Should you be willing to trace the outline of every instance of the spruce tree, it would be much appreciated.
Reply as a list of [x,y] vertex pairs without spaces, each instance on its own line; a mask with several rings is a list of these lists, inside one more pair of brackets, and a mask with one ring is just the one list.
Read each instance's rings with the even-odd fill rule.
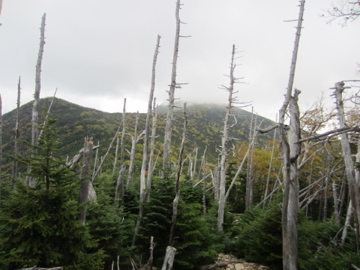
[[57,156],[57,148],[55,120],[49,118],[42,127],[43,133],[37,145],[28,147],[35,147],[37,151],[30,151],[34,156],[21,156],[17,157],[18,162],[28,165],[30,169],[30,177],[37,179],[34,188],[24,184],[24,180],[19,180],[16,184],[15,189],[4,203],[0,215],[0,237],[2,241],[0,256],[0,269],[15,269],[27,266],[36,266],[46,267],[63,266],[67,269],[102,269],[102,251],[95,249],[93,255],[87,252],[89,248],[96,248],[96,243],[91,237],[86,226],[81,226],[77,219],[79,213],[77,197],[80,183],[75,172],[65,167],[65,160]]

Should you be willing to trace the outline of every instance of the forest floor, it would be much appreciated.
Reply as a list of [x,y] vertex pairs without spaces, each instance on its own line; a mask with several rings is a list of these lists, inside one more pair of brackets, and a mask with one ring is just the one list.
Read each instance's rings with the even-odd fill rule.
[[220,254],[215,264],[211,265],[204,266],[200,269],[205,270],[269,270],[269,268],[265,266],[259,265],[258,264],[245,262],[244,260],[238,259],[230,255],[222,254]]

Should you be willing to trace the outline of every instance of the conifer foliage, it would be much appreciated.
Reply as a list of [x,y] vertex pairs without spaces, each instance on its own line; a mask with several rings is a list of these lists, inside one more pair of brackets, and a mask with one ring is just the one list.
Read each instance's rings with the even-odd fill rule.
[[87,250],[96,246],[96,242],[91,238],[87,227],[80,225],[77,219],[79,215],[77,197],[77,193],[80,183],[75,172],[64,166],[65,161],[56,155],[57,149],[55,122],[53,119],[48,119],[43,127],[43,136],[39,139],[36,153],[31,159],[26,156],[17,157],[20,163],[25,163],[31,168],[30,173],[32,178],[36,179],[36,187],[25,185],[22,181],[17,182],[14,190],[5,201],[1,209],[0,235],[3,247],[0,256],[0,269],[15,269],[25,266],[36,266],[49,267],[63,265],[70,269],[101,269],[102,253],[101,249],[90,255]]

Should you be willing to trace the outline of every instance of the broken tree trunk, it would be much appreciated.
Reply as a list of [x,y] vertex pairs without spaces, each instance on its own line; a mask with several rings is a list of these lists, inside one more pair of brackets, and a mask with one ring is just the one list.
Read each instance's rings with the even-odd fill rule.
[[161,270],[172,270],[173,266],[174,259],[176,254],[176,248],[172,247],[173,246],[168,246],[166,250],[166,254],[164,260]]

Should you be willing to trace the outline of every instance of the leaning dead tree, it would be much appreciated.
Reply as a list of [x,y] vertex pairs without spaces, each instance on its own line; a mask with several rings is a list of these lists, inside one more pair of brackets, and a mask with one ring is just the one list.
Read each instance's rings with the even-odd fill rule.
[[[355,171],[360,169],[355,165],[352,157],[349,138],[347,133],[343,133],[339,135],[341,139],[341,144],[345,166],[346,177],[348,182],[349,188],[350,197],[355,218],[355,225],[357,236],[359,236],[360,230],[360,186],[359,179],[356,179],[355,175],[360,173]],[[342,96],[343,93],[346,88],[345,83],[342,81],[335,84],[335,90],[334,94],[336,101],[336,107],[338,114],[339,125],[340,129],[343,128],[348,128],[345,121],[344,102]]]
[[[46,13],[44,13],[41,24],[40,33],[41,34],[40,39],[40,43],[37,61],[36,67],[35,88],[34,99],[32,113],[32,123],[31,144],[33,146],[37,146],[38,142],[39,129],[38,128],[39,103],[41,86],[41,68],[43,56],[45,41],[45,31]],[[31,177],[27,177],[26,181],[29,186],[34,187],[36,183],[35,179]]]
[[180,0],[177,0],[176,7],[176,30],[174,47],[173,56],[172,66],[171,81],[170,88],[168,92],[169,97],[168,100],[168,109],[165,128],[164,141],[163,164],[163,169],[164,179],[167,179],[169,177],[171,158],[170,159],[171,145],[171,141],[173,126],[173,118],[175,103],[175,89],[180,87],[176,80],[177,74],[177,64],[179,48],[180,32],[180,23],[181,25],[180,17],[180,13],[181,5]]

